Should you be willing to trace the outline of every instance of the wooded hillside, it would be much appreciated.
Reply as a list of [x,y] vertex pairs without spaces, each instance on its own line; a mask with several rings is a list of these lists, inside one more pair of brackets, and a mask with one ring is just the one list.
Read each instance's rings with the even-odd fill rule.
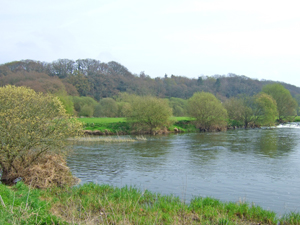
[[[243,94],[248,96],[252,96],[260,92],[262,87],[267,84],[274,83],[274,81],[258,80],[233,74],[208,76],[200,76],[196,78],[188,78],[183,75],[165,75],[161,77],[152,78],[143,72],[139,74],[133,74],[124,66],[114,61],[105,63],[92,59],[79,59],[75,61],[67,59],[60,59],[50,63],[30,60],[15,61],[0,65],[0,87],[9,84],[19,86],[25,86],[30,87],[37,91],[54,93],[65,89],[69,95],[76,96],[89,96],[94,98],[98,101],[103,98],[112,97],[121,92],[125,92],[138,95],[151,95],[163,98],[169,98],[173,97],[187,99],[191,97],[194,93],[203,91],[212,93],[222,101],[228,98]],[[300,88],[290,84],[279,82],[294,96],[300,93]]]

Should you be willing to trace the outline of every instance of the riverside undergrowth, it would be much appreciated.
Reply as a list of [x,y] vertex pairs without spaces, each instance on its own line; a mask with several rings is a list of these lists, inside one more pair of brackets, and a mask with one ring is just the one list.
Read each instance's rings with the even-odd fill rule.
[[68,224],[62,220],[51,213],[50,214],[51,206],[51,202],[41,200],[42,191],[37,189],[32,189],[21,182],[18,182],[14,187],[10,187],[0,184],[0,224],[7,224],[11,225],[18,224]]
[[16,186],[8,187],[0,184],[0,223],[3,224],[279,224],[300,224],[300,217],[299,213],[293,213],[284,215],[281,219],[277,217],[275,213],[244,202],[224,202],[211,198],[194,197],[189,204],[185,204],[178,197],[170,195],[161,195],[148,191],[126,186],[122,188],[113,187],[108,185],[98,185],[93,183],[89,183],[69,188],[51,188],[43,190],[33,189],[20,182]]

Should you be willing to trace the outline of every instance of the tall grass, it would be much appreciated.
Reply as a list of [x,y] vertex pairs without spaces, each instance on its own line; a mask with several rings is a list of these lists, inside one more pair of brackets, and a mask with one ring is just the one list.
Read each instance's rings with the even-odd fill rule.
[[51,205],[45,201],[40,200],[41,191],[36,189],[32,189],[27,186],[20,181],[15,187],[9,188],[1,184],[0,185],[0,194],[3,202],[0,206],[0,224],[63,224],[68,224],[62,220],[54,215],[50,213]]
[[250,205],[244,202],[224,202],[211,198],[205,198],[197,197],[191,200],[190,204],[185,204],[177,197],[170,195],[162,195],[126,186],[122,188],[118,188],[107,185],[98,185],[91,183],[64,189],[58,188],[54,188],[43,190],[34,190],[19,182],[15,187],[9,188],[0,184],[0,194],[5,205],[0,204],[0,223],[3,224],[221,224],[279,224],[300,224],[300,214],[296,213],[284,215],[280,220],[274,212],[265,210],[258,206]]

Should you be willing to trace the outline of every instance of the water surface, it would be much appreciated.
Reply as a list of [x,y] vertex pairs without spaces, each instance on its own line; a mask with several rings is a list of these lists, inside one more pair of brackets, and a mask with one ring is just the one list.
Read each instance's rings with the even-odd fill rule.
[[148,141],[141,141],[130,143],[77,143],[73,154],[68,158],[68,164],[74,175],[81,179],[82,183],[91,182],[102,184],[109,184],[120,187],[127,185],[164,194],[174,194],[188,203],[193,196],[209,196],[225,201],[231,201],[236,202],[240,200],[259,205],[266,209],[272,210],[281,215],[287,212],[300,211],[300,131],[297,126],[270,129],[234,130],[216,133],[198,133],[148,137]]

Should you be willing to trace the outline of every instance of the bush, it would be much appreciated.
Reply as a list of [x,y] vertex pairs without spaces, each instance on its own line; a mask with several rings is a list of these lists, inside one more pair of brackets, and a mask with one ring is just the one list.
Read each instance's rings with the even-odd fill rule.
[[156,129],[163,129],[164,127],[169,126],[171,122],[169,119],[172,115],[172,109],[168,105],[166,100],[153,97],[149,96],[140,97],[136,95],[132,100],[131,104],[126,113],[126,117],[127,121],[133,124],[138,129],[145,131],[145,130],[149,131],[150,135],[154,133]]
[[82,96],[83,97],[73,96],[73,100],[72,98],[74,104],[74,108],[77,114],[77,115],[82,116],[87,116],[89,117],[93,115],[94,111],[94,107],[95,107],[97,103],[94,99],[90,97],[86,97]]
[[[76,136],[81,129],[81,123],[76,120],[70,119],[63,106],[57,97],[40,93],[37,93],[33,90],[25,87],[16,87],[11,85],[0,88],[0,137],[2,145],[0,147],[0,167],[2,172],[1,181],[6,184],[13,184],[16,178],[21,177],[27,182],[33,181],[30,177],[37,167],[49,162],[49,157],[65,156],[67,152],[66,145],[66,141],[67,137]],[[62,158],[58,161],[63,163]],[[51,168],[54,170],[58,168]]]
[[94,110],[93,106],[89,105],[83,105],[81,108],[81,109],[78,116],[91,117],[93,115],[94,111]]
[[99,102],[100,103],[95,106],[94,116],[97,117],[116,117],[118,114],[118,105],[114,99],[110,98],[104,98],[99,101]]
[[197,122],[200,129],[200,130],[207,131],[225,130],[227,125],[227,112],[225,108],[224,108],[222,104],[213,94],[204,92],[200,92],[196,93],[189,99],[188,104],[188,108],[190,116],[196,118],[196,122]]

